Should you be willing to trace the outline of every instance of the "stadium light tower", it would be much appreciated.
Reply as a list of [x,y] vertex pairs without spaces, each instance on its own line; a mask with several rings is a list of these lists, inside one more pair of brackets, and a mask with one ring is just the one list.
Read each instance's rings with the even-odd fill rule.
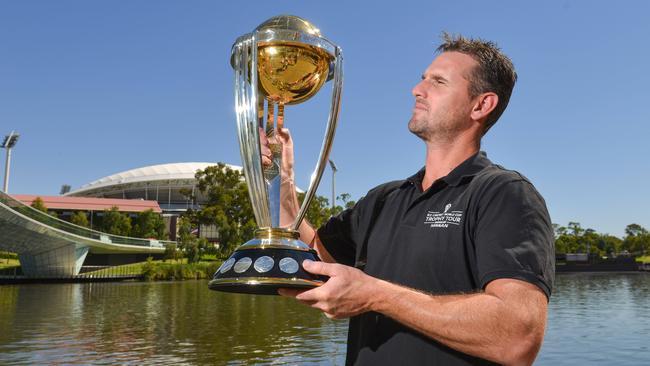
[[331,206],[332,210],[334,209],[335,205],[335,200],[336,196],[335,191],[335,174],[338,170],[336,165],[333,160],[329,159],[329,163],[332,170],[332,199]]
[[6,158],[5,173],[3,189],[4,193],[8,193],[8,187],[10,170],[11,150],[15,145],[20,135],[12,131],[10,134],[5,136],[4,140],[0,146],[2,148],[6,149]]

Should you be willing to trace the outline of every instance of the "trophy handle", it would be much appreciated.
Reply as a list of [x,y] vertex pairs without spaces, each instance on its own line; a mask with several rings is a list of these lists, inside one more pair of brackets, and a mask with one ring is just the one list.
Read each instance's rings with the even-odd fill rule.
[[271,214],[267,204],[268,198],[267,186],[263,177],[260,147],[258,102],[257,47],[257,31],[240,38],[234,46],[234,55],[235,85],[234,89],[236,109],[238,137],[244,173],[254,214],[259,227],[271,227]]
[[340,103],[343,80],[343,58],[342,51],[338,45],[335,49],[335,58],[334,73],[332,93],[332,99],[326,131],[316,167],[312,174],[309,187],[307,191],[299,212],[291,228],[297,231],[304,217],[311,202],[322,177],[324,170],[326,166],[331,149],[340,110]]

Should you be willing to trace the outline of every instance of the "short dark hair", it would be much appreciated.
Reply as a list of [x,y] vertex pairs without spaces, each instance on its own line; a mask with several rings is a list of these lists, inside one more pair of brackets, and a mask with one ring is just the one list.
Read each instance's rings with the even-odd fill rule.
[[485,133],[495,124],[506,108],[513,90],[517,77],[513,64],[509,57],[502,53],[499,47],[493,42],[477,38],[467,38],[460,35],[453,35],[443,32],[442,37],[443,43],[437,48],[437,52],[459,52],[471,56],[478,64],[468,77],[470,84],[469,93],[472,98],[486,92],[494,92],[498,97],[498,103],[494,110],[488,115],[484,132]]

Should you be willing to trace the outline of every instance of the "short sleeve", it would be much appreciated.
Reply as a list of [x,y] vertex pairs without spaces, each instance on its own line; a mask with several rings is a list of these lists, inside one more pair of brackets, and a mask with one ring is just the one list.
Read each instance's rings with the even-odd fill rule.
[[331,256],[339,263],[351,266],[354,265],[356,253],[356,245],[355,234],[358,230],[359,217],[357,207],[359,203],[354,207],[343,211],[339,214],[331,218],[322,226],[318,230],[318,237]]
[[479,283],[482,289],[491,281],[501,278],[511,278],[526,281],[539,287],[549,299],[552,291],[555,270],[554,237],[550,218],[544,200],[528,181],[520,179],[493,184],[480,196],[474,242]]
[[318,229],[318,234],[319,238],[327,250],[337,262],[343,264],[351,266],[355,265],[357,254],[357,249],[361,246],[365,239],[368,231],[372,227],[373,211],[377,210],[378,202],[384,199],[386,194],[394,190],[397,186],[401,185],[404,181],[395,181],[382,184],[372,189],[351,208],[343,211],[338,215],[331,218],[328,222]]

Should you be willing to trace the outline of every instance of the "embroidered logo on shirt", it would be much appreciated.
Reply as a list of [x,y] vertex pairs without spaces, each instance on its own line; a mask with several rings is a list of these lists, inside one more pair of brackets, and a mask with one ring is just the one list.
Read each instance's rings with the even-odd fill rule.
[[450,211],[452,205],[449,202],[444,208],[444,212],[429,211],[427,212],[424,223],[425,225],[429,225],[433,228],[439,227],[440,228],[445,228],[450,225],[454,225],[458,226],[461,222],[463,211],[456,211],[454,210]]

